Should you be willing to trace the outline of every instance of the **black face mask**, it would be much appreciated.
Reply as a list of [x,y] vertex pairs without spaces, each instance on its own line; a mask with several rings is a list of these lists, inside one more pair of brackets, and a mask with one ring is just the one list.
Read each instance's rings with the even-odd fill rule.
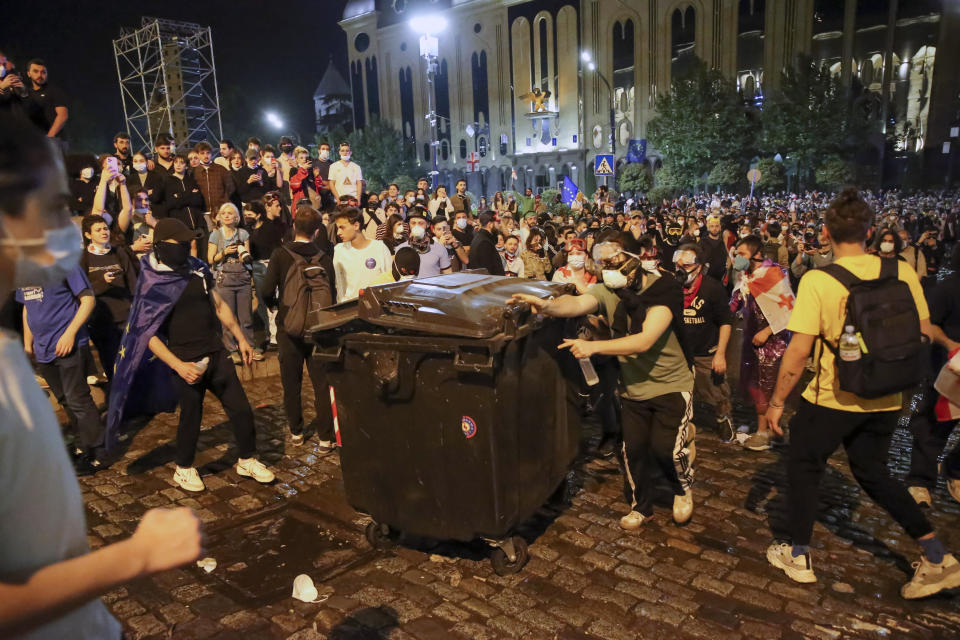
[[187,268],[189,263],[189,246],[181,243],[175,243],[161,242],[154,245],[154,251],[158,261],[176,271],[181,271]]
[[282,153],[288,154],[292,153],[293,149],[293,145],[284,145],[280,147]]

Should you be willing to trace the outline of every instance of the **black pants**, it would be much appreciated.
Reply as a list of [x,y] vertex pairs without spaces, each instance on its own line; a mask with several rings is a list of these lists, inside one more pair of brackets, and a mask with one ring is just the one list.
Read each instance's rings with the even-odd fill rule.
[[104,444],[104,426],[87,384],[84,363],[78,348],[65,357],[57,358],[49,363],[38,363],[38,369],[49,385],[52,392],[69,417],[72,427],[76,430],[81,447],[91,453],[99,454]]
[[659,467],[677,495],[681,495],[692,485],[693,471],[688,448],[690,422],[692,415],[691,392],[674,392],[641,401],[622,398],[623,443],[622,449],[626,474],[626,492],[630,495],[631,509],[647,516],[653,515],[654,468]]
[[192,467],[202,422],[204,394],[208,389],[219,399],[232,426],[237,443],[239,458],[249,458],[254,456],[256,449],[254,419],[251,407],[236,373],[235,366],[229,359],[225,349],[209,354],[210,362],[206,371],[195,384],[188,384],[181,376],[176,376],[180,413],[176,446],[176,464],[181,467]]
[[277,332],[278,354],[284,399],[284,408],[291,434],[299,435],[303,433],[302,396],[303,369],[305,364],[314,389],[314,401],[315,417],[310,426],[320,440],[333,440],[333,425],[330,405],[327,401],[328,389],[325,364],[312,357],[315,346],[287,333],[280,327]]
[[615,358],[607,358],[606,360],[594,364],[599,380],[598,384],[591,388],[591,401],[596,407],[596,411],[601,424],[603,439],[621,439],[621,411],[620,400],[616,393],[620,373],[618,364]]
[[110,316],[106,318],[98,318],[89,322],[87,327],[92,341],[97,349],[101,365],[108,380],[112,381],[116,357],[119,350],[123,333],[123,325],[116,324]]
[[[935,409],[938,395],[931,382],[923,390],[922,396],[910,423],[910,429],[913,434],[913,444],[910,471],[906,479],[907,486],[920,486],[933,491],[937,480],[937,463],[951,433],[960,421],[956,420],[941,422],[936,420]],[[945,456],[943,463],[944,475],[948,478],[960,478],[960,444]]]
[[788,503],[789,527],[794,545],[809,545],[818,507],[820,482],[830,455],[842,444],[846,451],[852,473],[865,492],[884,509],[915,539],[931,533],[932,527],[903,484],[891,477],[887,464],[888,460],[891,436],[897,424],[899,411],[862,413],[844,411],[817,406],[802,399],[799,408],[791,423],[791,434],[788,458]]

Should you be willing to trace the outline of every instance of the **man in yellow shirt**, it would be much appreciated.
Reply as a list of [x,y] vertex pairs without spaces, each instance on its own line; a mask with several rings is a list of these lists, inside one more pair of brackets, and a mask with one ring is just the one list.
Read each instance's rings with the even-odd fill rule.
[[[818,507],[818,487],[829,456],[843,443],[853,474],[864,490],[918,542],[924,551],[912,580],[901,588],[903,598],[920,598],[960,585],[960,563],[945,550],[919,506],[911,498],[904,485],[891,477],[887,465],[891,437],[903,402],[900,392],[870,400],[839,389],[833,352],[819,341],[814,356],[817,374],[805,390],[797,413],[792,422],[788,467],[788,515],[792,544],[772,544],[767,551],[768,561],[796,582],[816,582],[808,547]],[[843,329],[849,292],[837,279],[819,270],[811,270],[801,280],[796,303],[787,328],[795,334],[782,360],[776,389],[772,395],[766,417],[774,433],[782,434],[780,423],[785,400],[797,382],[818,336],[836,346]],[[874,213],[853,189],[847,189],[827,209],[825,234],[832,239],[836,263],[864,281],[878,278],[882,259],[865,253],[864,246]],[[940,343],[947,337],[929,322],[929,312],[916,273],[906,263],[899,263],[898,279],[906,283],[914,299],[923,333]]]

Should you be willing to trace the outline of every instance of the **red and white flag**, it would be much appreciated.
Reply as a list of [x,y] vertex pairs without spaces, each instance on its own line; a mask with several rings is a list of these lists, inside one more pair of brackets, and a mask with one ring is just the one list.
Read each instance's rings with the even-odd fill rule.
[[938,422],[942,422],[960,419],[960,349],[956,349],[950,354],[950,359],[941,371],[936,380],[934,386],[939,395],[935,407],[935,414]]
[[756,268],[752,274],[744,273],[741,282],[741,291],[746,299],[747,292],[753,295],[765,317],[773,333],[778,333],[787,327],[795,301],[795,296],[791,288],[788,276],[779,266],[766,260],[762,265]]

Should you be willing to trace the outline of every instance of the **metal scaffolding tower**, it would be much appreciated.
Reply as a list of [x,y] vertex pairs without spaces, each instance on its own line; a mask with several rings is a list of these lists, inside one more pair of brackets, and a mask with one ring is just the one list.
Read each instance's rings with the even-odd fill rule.
[[178,148],[191,147],[199,141],[208,141],[215,145],[223,137],[211,33],[210,27],[202,27],[198,24],[143,16],[140,28],[123,28],[120,37],[112,42],[114,51],[127,131],[130,136],[132,150],[148,151],[152,149],[155,138],[161,131],[172,135]]

